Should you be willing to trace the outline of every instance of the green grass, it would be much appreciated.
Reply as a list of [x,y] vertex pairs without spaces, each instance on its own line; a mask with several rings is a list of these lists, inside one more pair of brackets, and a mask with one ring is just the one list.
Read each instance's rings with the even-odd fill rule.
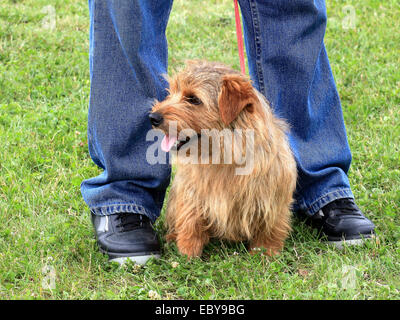
[[[374,0],[328,1],[328,25],[326,44],[342,101],[345,120],[353,156],[352,168],[349,175],[358,203],[365,213],[376,224],[379,240],[363,247],[338,251],[318,241],[314,233],[297,220],[281,256],[270,259],[258,255],[250,256],[243,245],[216,241],[207,246],[203,257],[188,261],[179,255],[174,244],[164,244],[163,259],[149,262],[144,268],[131,265],[122,268],[110,263],[97,249],[88,210],[80,195],[79,182],[100,172],[90,160],[87,149],[86,124],[89,89],[88,56],[88,11],[86,1],[71,0],[51,2],[56,11],[57,22],[55,30],[45,29],[42,22],[46,14],[41,11],[49,2],[41,0],[12,1],[3,0],[0,5],[0,299],[147,299],[160,297],[164,299],[400,299],[400,229],[399,218],[400,196],[400,32],[400,6],[397,0],[380,1]],[[168,31],[171,71],[182,65],[185,59],[198,58],[221,61],[239,69],[232,2],[228,0],[200,1],[175,0]],[[342,28],[348,12],[343,7],[350,4],[356,13],[355,29]],[[55,288],[49,290],[45,285],[49,275],[48,270],[55,272]],[[162,217],[156,226],[161,236],[166,235]],[[347,277],[354,282],[346,285]]]

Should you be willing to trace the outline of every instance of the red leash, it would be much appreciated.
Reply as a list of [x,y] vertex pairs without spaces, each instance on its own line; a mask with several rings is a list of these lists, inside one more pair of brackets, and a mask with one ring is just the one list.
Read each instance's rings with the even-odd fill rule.
[[240,65],[240,66],[242,74],[245,74],[245,68],[244,49],[242,33],[240,18],[240,16],[238,4],[238,0],[234,0],[235,13],[236,31],[238,46]]

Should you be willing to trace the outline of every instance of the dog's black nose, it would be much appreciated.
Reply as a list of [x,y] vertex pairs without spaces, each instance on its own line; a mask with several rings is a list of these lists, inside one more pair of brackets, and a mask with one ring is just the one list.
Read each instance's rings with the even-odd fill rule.
[[154,112],[155,113],[150,113],[149,118],[153,126],[158,127],[163,121],[163,117],[160,113]]

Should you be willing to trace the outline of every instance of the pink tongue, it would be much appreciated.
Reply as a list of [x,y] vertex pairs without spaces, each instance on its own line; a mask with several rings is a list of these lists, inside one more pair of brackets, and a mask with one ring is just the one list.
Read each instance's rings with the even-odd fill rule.
[[165,135],[161,143],[161,149],[165,152],[169,152],[172,147],[176,141],[178,139],[175,137],[170,137],[167,135]]

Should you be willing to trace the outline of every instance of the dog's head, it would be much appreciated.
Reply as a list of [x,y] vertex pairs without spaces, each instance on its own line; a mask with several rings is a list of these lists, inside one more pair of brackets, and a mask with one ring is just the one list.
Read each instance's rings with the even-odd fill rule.
[[188,63],[186,67],[169,81],[169,94],[165,100],[155,104],[150,115],[150,120],[154,128],[161,130],[167,135],[163,142],[165,151],[169,151],[176,142],[178,148],[189,140],[178,141],[170,136],[179,137],[179,133],[183,130],[193,130],[193,135],[200,135],[202,130],[206,129],[211,130],[216,129],[220,131],[227,128],[231,129],[239,127],[251,127],[251,119],[258,108],[260,101],[253,87],[249,78],[232,69],[221,64],[201,61],[193,61]]

